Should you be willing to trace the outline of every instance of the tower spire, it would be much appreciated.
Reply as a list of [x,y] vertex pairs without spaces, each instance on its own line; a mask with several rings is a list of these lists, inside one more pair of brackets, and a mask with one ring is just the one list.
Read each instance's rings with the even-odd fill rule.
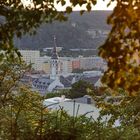
[[57,48],[56,41],[56,37],[54,35],[54,45],[52,53],[52,57],[50,58],[54,59],[58,59]]
[[58,78],[59,70],[59,60],[56,47],[57,47],[56,42],[56,38],[54,35],[54,44],[52,52],[51,61],[51,73],[50,78],[54,80]]

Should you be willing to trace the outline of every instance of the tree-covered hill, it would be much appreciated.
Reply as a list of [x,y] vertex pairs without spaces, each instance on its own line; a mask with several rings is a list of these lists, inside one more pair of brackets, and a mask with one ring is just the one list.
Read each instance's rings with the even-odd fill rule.
[[102,44],[106,37],[103,32],[109,31],[110,27],[106,24],[106,20],[107,16],[112,12],[110,11],[93,11],[89,13],[85,13],[85,14],[81,16],[78,12],[73,12],[70,16],[69,20],[66,22],[62,22],[64,23],[57,22],[50,24],[46,24],[40,25],[42,26],[37,29],[37,33],[35,36],[31,36],[31,38],[29,35],[23,36],[21,40],[19,39],[15,39],[15,44],[18,48],[27,49],[40,49],[53,46],[53,36],[55,35],[57,39],[57,45],[58,47],[62,47],[66,49],[75,48],[96,48],[100,45]]

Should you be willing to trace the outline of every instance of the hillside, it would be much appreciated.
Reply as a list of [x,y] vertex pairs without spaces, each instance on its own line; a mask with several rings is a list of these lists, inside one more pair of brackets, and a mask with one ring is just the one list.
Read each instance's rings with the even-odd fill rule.
[[100,45],[102,44],[106,37],[103,32],[109,31],[110,27],[106,24],[106,20],[107,16],[112,12],[108,11],[93,11],[90,13],[85,13],[85,14],[81,16],[78,12],[73,12],[70,16],[68,21],[63,23],[57,22],[50,24],[46,24],[40,25],[42,26],[37,29],[37,34],[33,36],[28,36],[30,35],[23,36],[21,40],[17,39],[15,39],[15,44],[18,48],[27,49],[40,49],[53,46],[53,36],[55,35],[57,39],[57,45],[58,47],[62,47],[66,49],[81,48],[96,48]]

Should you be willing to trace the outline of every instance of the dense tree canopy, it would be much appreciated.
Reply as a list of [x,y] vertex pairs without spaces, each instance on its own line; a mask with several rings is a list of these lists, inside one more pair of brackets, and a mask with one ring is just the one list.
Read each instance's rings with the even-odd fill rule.
[[9,53],[1,53],[0,55],[2,59],[0,62],[0,108],[5,106],[6,105],[8,104],[6,103],[10,101],[12,96],[17,88],[20,85],[19,81],[20,79],[28,68],[28,66],[26,66],[26,64],[19,60],[19,59],[15,53],[13,52]]
[[107,83],[109,87],[114,88],[112,89],[122,88],[129,92],[129,94],[133,94],[133,95],[138,91],[140,90],[140,68],[139,64],[140,50],[140,37],[139,39],[140,31],[140,11],[139,13],[140,7],[140,1],[138,0],[127,0],[129,1],[123,0],[117,0],[117,5],[108,19],[108,24],[112,24],[112,29],[106,41],[103,46],[100,47],[100,52],[99,54],[107,61],[108,65],[108,69],[105,74],[103,78],[103,81]]
[[70,90],[70,97],[73,98],[79,98],[84,96],[85,95],[89,95],[94,93],[94,88],[92,84],[87,82],[83,80],[79,80],[79,81],[73,84]]

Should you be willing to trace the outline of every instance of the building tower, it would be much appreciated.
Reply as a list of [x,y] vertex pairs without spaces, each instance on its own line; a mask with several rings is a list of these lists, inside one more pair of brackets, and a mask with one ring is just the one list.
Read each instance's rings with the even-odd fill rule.
[[56,46],[57,48],[56,43],[56,38],[54,35],[54,46],[52,51],[51,62],[51,72],[50,79],[56,80],[58,78],[59,70],[59,62]]

